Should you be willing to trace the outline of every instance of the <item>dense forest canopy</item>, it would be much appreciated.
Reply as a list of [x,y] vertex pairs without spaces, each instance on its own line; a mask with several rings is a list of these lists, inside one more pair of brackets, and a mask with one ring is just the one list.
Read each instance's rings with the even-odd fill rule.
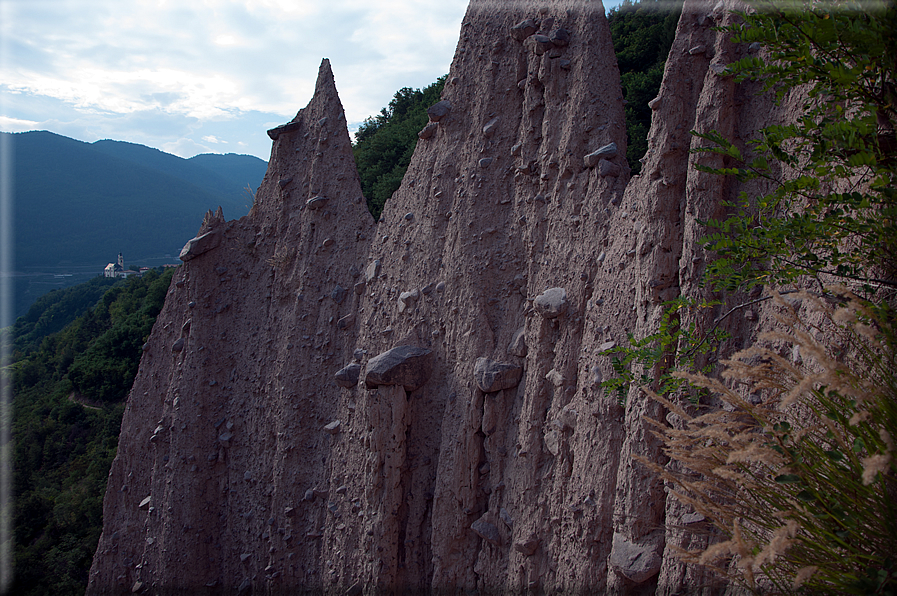
[[672,3],[659,0],[644,0],[638,3],[626,0],[619,6],[610,10],[608,17],[612,39],[620,71],[624,98],[626,102],[625,110],[628,138],[627,159],[634,175],[641,171],[641,159],[647,151],[647,136],[651,122],[651,110],[647,104],[657,96],[662,79],[665,65],[674,37],[682,6],[681,2]]
[[388,107],[382,109],[380,114],[365,120],[356,133],[353,151],[358,169],[363,193],[367,200],[368,209],[378,219],[385,203],[398,188],[407,169],[418,140],[417,133],[426,125],[428,118],[426,111],[428,107],[439,101],[445,82],[444,76],[424,89],[401,88],[395,95]]
[[[114,282],[103,277],[43,296],[10,330],[15,334],[13,344],[13,428],[15,576],[12,592],[19,595],[83,594],[87,581],[87,574],[102,527],[102,504],[109,468],[115,455],[124,404],[139,365],[141,350],[162,307],[174,268]],[[12,339],[5,332],[3,341]]]

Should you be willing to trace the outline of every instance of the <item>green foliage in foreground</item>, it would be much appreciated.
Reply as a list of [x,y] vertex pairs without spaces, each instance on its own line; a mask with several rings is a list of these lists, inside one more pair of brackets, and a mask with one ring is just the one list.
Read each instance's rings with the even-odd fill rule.
[[[779,356],[779,348],[761,341],[726,363],[722,376],[735,382],[729,386],[706,376],[684,375],[689,382],[716,396],[727,408],[687,409],[656,394],[651,395],[681,420],[675,427],[651,420],[664,441],[665,451],[677,465],[667,466],[641,460],[675,488],[677,495],[729,539],[683,556],[687,562],[705,565],[755,594],[893,594],[897,577],[897,500],[893,499],[897,483],[892,463],[897,425],[897,338],[876,309],[849,291],[831,292],[840,302],[832,303],[805,292],[796,294],[811,316],[776,297],[781,312],[780,329],[760,339],[781,342],[814,359],[813,367],[800,367]],[[736,388],[747,385],[763,399],[747,399]]]
[[608,14],[608,20],[621,78],[621,84],[626,102],[625,110],[628,139],[627,160],[634,175],[641,171],[641,159],[647,151],[647,136],[650,126],[652,112],[647,103],[657,96],[662,79],[666,60],[672,45],[683,2],[661,2],[657,0],[644,0],[635,3],[625,0],[621,5],[610,10]]
[[874,4],[846,2],[834,10],[789,5],[781,9],[760,1],[758,14],[744,15],[745,25],[728,28],[736,42],[761,42],[772,52],[768,61],[752,56],[728,66],[738,81],[756,80],[781,101],[791,90],[808,87],[803,116],[794,124],[767,127],[744,148],[712,131],[697,135],[710,142],[700,152],[724,155],[724,167],[697,166],[702,171],[771,183],[772,191],[758,198],[741,194],[728,218],[706,222],[715,232],[708,237],[708,247],[718,255],[709,271],[710,282],[723,289],[790,282],[807,275],[822,284],[833,280],[860,282],[869,296],[884,288],[897,289],[897,45],[897,14],[894,7],[875,9]]
[[[86,588],[89,568],[102,528],[102,504],[109,469],[116,450],[124,404],[138,366],[141,349],[162,306],[174,269],[116,282],[111,288],[96,280],[48,295],[11,329],[20,334],[14,338],[13,378],[14,496],[15,577],[12,592],[18,595],[69,594],[81,596]],[[97,289],[107,289],[89,309],[84,306]],[[50,333],[68,317],[70,322],[59,330]]]
[[436,82],[421,90],[404,87],[397,92],[387,108],[383,108],[378,116],[366,119],[355,135],[353,150],[358,170],[363,194],[366,198],[368,207],[375,218],[379,218],[385,203],[399,187],[409,164],[418,139],[417,134],[428,123],[427,108],[439,101],[447,76],[442,76]]
[[[659,332],[618,351],[614,366],[619,376],[604,387],[620,389],[649,385],[663,395],[653,396],[677,414],[681,424],[671,429],[663,418],[655,421],[677,473],[646,462],[676,486],[681,500],[695,507],[727,539],[688,559],[714,568],[754,593],[897,594],[897,550],[894,497],[897,492],[897,355],[897,140],[897,8],[892,4],[753,1],[735,25],[725,28],[738,43],[759,43],[767,50],[732,64],[720,75],[757,83],[779,101],[805,96],[802,115],[793,123],[766,127],[752,140],[729,139],[714,130],[692,132],[705,143],[696,152],[698,170],[743,182],[759,181],[763,192],[742,195],[727,205],[729,215],[707,222],[705,288],[670,305]],[[776,331],[761,335],[756,344],[719,369],[720,323],[741,309],[774,297],[784,314]],[[822,321],[788,305],[780,296],[789,293],[826,315]],[[805,363],[781,357],[788,346],[797,346]],[[706,308],[723,313],[701,330],[691,323],[707,321]],[[712,393],[730,405],[728,412],[703,399]],[[733,298],[753,289],[757,298],[733,305]]]

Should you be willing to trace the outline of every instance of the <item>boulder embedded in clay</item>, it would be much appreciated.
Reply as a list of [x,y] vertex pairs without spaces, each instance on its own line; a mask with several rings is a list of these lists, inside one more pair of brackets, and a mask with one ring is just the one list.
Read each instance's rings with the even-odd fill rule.
[[179,255],[180,260],[185,262],[197,257],[217,247],[220,242],[219,233],[212,231],[190,239],[184,246]]
[[471,524],[471,529],[478,535],[485,540],[495,545],[501,545],[501,536],[496,526],[482,518],[480,518]]
[[508,353],[520,357],[526,357],[528,350],[526,343],[525,328],[521,326],[514,334],[508,348]]
[[522,41],[537,31],[538,27],[532,19],[527,19],[522,21],[510,28],[510,33],[511,37],[518,41]]
[[549,37],[553,45],[557,47],[564,47],[568,45],[570,40],[570,35],[568,31],[563,28],[559,28],[551,33]]
[[433,136],[438,128],[438,123],[434,122],[429,122],[420,132],[419,130],[418,137],[421,139],[427,139]]
[[552,456],[556,456],[560,453],[561,443],[561,436],[558,430],[552,429],[544,435],[544,440],[546,448]]
[[352,363],[336,372],[334,376],[336,382],[340,387],[349,388],[354,387],[357,383],[360,375],[361,365],[357,363]]
[[545,35],[534,35],[531,39],[531,43],[534,52],[538,55],[542,55],[550,50],[554,47],[549,37]]
[[415,302],[417,301],[420,295],[419,290],[415,289],[410,291],[402,292],[399,297],[399,312],[403,312]]
[[347,294],[346,290],[337,284],[332,291],[330,295],[333,300],[338,304],[340,304],[344,301]]
[[382,385],[402,385],[406,391],[413,391],[424,385],[432,373],[432,352],[426,349],[406,345],[396,347],[373,358],[367,364],[365,375],[365,384],[368,389],[373,389]]
[[595,167],[601,159],[610,159],[616,156],[618,151],[617,144],[612,142],[599,148],[595,151],[585,156],[584,161],[585,166],[591,168]]
[[516,542],[514,545],[515,550],[528,557],[534,555],[539,546],[539,542],[538,538],[534,536],[530,536],[528,539]]
[[340,318],[337,322],[337,328],[341,330],[349,328],[354,324],[356,317],[355,313],[351,313]]
[[616,177],[620,175],[620,167],[614,163],[606,159],[600,159],[597,168],[600,177]]
[[533,305],[537,312],[546,318],[556,318],[565,312],[569,305],[567,298],[566,292],[564,288],[557,287],[545,290],[542,294],[535,298]]
[[365,279],[366,283],[370,283],[370,282],[378,277],[381,271],[381,261],[378,259],[371,262],[367,267],[365,273]]
[[656,575],[661,569],[662,559],[653,546],[633,543],[620,534],[614,533],[611,553],[609,560],[611,568],[635,583],[641,583]]
[[438,122],[450,113],[453,105],[447,100],[443,100],[436,103],[427,110],[428,117],[431,122]]
[[307,200],[306,205],[309,210],[316,210],[326,206],[329,198],[322,196],[316,196]]
[[512,388],[519,384],[522,373],[522,367],[509,363],[493,361],[483,357],[476,359],[474,374],[475,380],[479,389],[486,393],[490,393]]

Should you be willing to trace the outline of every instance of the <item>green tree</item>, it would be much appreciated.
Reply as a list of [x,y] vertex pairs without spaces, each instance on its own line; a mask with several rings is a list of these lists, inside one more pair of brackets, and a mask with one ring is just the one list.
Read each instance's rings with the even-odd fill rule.
[[[746,143],[711,131],[694,132],[705,143],[697,149],[699,170],[745,182],[763,181],[764,193],[743,193],[728,205],[728,216],[706,222],[708,262],[700,295],[682,297],[671,306],[659,332],[633,344],[615,361],[619,377],[606,385],[624,390],[630,383],[660,389],[655,397],[683,421],[678,429],[656,420],[668,454],[681,468],[662,469],[646,462],[681,490],[683,500],[697,507],[727,539],[690,560],[721,565],[717,568],[756,593],[767,592],[757,577],[766,576],[774,593],[893,594],[897,585],[894,494],[897,489],[897,369],[897,228],[897,144],[893,135],[897,124],[897,10],[892,4],[860,2],[772,2],[757,0],[726,29],[735,42],[759,44],[765,49],[730,65],[721,75],[755,83],[778,100],[803,98],[803,114],[790,124],[768,126]],[[721,376],[763,397],[759,406],[716,378],[719,340],[689,324],[709,308],[728,307],[711,328],[749,303],[731,304],[751,288],[767,291],[750,304],[793,292],[822,316],[809,322],[782,300],[782,331],[760,337],[799,347],[815,365],[800,367],[760,342],[727,365]],[[702,398],[711,394],[727,403],[732,413],[712,409]],[[694,374],[697,352],[703,352],[706,376]],[[818,342],[821,337],[835,338],[831,346]],[[679,399],[690,394],[691,405]]]
[[[14,511],[15,573],[12,593],[26,595],[57,594],[84,594],[88,572],[102,527],[102,504],[109,469],[115,454],[125,400],[139,363],[142,347],[162,306],[174,269],[158,271],[100,286],[105,292],[96,299],[97,280],[51,294],[37,303],[10,331],[23,334],[15,338],[17,349],[13,359],[13,489],[16,496]],[[73,400],[85,397],[93,401],[89,407]],[[57,331],[43,335],[45,330],[61,326]]]
[[859,281],[870,297],[883,288],[897,289],[897,149],[895,138],[897,120],[897,43],[893,34],[897,27],[894,6],[847,2],[832,6],[757,2],[758,11],[741,15],[745,23],[727,28],[737,42],[762,44],[771,51],[767,59],[751,56],[728,66],[738,81],[757,80],[779,100],[798,88],[806,93],[803,116],[792,124],[766,127],[744,148],[714,132],[697,135],[710,142],[699,152],[721,154],[730,162],[724,169],[697,166],[704,171],[733,176],[742,181],[762,179],[772,184],[771,193],[754,198],[743,193],[726,219],[706,222],[714,231],[706,246],[717,255],[709,269],[709,280],[723,289],[748,288],[756,285],[790,282],[802,277],[814,278],[820,286],[832,280]]
[[385,203],[399,187],[412,157],[418,139],[417,134],[428,122],[427,108],[439,101],[446,77],[442,76],[436,82],[421,90],[404,87],[397,92],[387,108],[383,108],[378,116],[366,119],[356,133],[353,149],[363,193],[366,198],[368,207],[375,218],[379,218]]
[[621,5],[610,10],[608,14],[608,20],[621,78],[621,84],[626,102],[625,110],[628,140],[627,159],[634,175],[641,171],[640,159],[647,151],[647,135],[650,128],[651,110],[647,104],[658,95],[666,60],[672,45],[683,2],[666,2],[659,0],[644,0],[635,3],[625,0]]

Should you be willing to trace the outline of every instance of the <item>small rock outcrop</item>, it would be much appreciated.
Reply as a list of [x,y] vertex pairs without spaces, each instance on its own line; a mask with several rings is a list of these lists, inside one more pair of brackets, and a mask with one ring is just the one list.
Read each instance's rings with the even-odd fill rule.
[[503,362],[497,362],[481,357],[476,360],[474,372],[475,381],[479,389],[486,393],[491,393],[516,387],[519,383],[522,375],[523,370],[521,366]]
[[588,154],[584,157],[584,162],[587,167],[594,167],[602,161],[606,161],[614,158],[617,154],[617,147],[616,143],[610,143]]
[[338,386],[345,388],[350,388],[357,385],[362,367],[357,363],[351,363],[335,373],[334,378]]
[[365,384],[367,388],[372,389],[384,385],[398,385],[404,387],[406,391],[411,392],[415,391],[424,385],[432,374],[432,351],[425,349],[408,345],[396,347],[369,360],[365,370]]
[[569,306],[566,292],[564,288],[550,288],[534,299],[533,306],[537,312],[546,318],[556,318],[565,313]]
[[199,256],[217,247],[221,241],[218,232],[211,231],[196,237],[188,241],[182,249],[179,255],[180,260],[186,262]]

